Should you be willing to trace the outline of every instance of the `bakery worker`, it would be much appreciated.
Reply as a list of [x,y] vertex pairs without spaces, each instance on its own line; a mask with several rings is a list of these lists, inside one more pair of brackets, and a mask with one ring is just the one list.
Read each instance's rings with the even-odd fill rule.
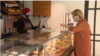
[[73,48],[74,52],[74,56],[91,56],[91,42],[90,38],[91,34],[90,27],[87,21],[83,18],[83,14],[81,10],[77,9],[75,9],[72,13],[73,19],[76,23],[77,21],[78,23],[75,27],[67,25],[68,24],[64,25],[66,24],[61,24],[61,26],[64,26],[68,28],[69,30],[74,32],[74,43]]
[[28,8],[23,8],[22,11],[23,16],[19,19],[18,18],[17,25],[17,32],[22,33],[33,32],[35,32],[33,31],[37,29],[39,25],[37,26],[33,26],[29,18],[28,18],[30,15],[30,9]]

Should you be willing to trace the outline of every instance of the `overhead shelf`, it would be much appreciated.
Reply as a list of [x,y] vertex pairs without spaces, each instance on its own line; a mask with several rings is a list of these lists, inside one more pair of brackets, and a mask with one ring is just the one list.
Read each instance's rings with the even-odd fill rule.
[[13,8],[1,7],[2,12],[3,11],[7,14],[11,15],[12,14],[13,15],[22,14],[21,10],[16,8]]

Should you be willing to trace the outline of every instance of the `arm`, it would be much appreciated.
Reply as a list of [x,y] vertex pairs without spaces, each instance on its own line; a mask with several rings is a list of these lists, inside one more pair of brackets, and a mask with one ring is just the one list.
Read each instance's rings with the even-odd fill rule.
[[29,22],[31,23],[32,28],[31,29],[35,30],[39,27],[36,26],[33,26],[33,25],[30,20],[29,18]]
[[21,18],[19,20],[18,18],[17,25],[17,32],[22,33],[27,33],[27,30],[24,30],[24,25],[25,27],[24,22]]
[[79,25],[78,23],[76,27],[70,26],[69,25],[69,30],[74,32],[78,32],[83,30],[83,26],[80,22]]

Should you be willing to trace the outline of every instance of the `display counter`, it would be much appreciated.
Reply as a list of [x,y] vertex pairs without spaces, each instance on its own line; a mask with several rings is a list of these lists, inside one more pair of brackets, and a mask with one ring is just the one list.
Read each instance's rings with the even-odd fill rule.
[[[52,32],[47,33],[42,36],[36,36],[39,38],[34,38],[28,39],[23,38],[23,35],[15,36],[10,38],[6,38],[5,41],[9,44],[8,42],[14,43],[12,44],[11,45],[11,46],[7,48],[2,50],[1,55],[4,56],[68,56],[72,50],[72,35],[71,37],[72,33],[70,31],[66,31],[62,33],[61,34],[61,30],[59,29],[56,30]],[[24,34],[27,35],[29,34]],[[24,39],[24,41],[22,40]]]

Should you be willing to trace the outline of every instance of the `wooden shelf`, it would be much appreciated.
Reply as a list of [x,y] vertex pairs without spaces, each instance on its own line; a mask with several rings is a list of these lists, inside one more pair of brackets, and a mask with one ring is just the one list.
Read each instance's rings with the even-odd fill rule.
[[[22,14],[21,10],[16,8],[8,8],[7,10],[7,7],[1,7],[0,9],[6,13],[6,14],[11,15],[18,15]],[[9,10],[13,11],[12,10],[15,12],[10,12]],[[18,11],[17,12],[17,10],[18,10]]]

